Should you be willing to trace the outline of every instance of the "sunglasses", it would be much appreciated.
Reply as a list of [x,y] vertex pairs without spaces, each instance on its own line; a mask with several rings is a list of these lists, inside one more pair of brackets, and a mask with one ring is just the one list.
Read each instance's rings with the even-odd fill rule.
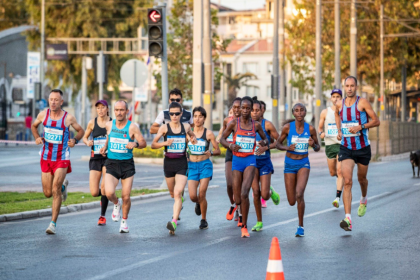
[[171,116],[175,116],[173,115],[178,116],[182,114],[179,112],[170,112],[169,115]]
[[178,102],[178,103],[182,100],[180,99],[170,99],[171,102]]

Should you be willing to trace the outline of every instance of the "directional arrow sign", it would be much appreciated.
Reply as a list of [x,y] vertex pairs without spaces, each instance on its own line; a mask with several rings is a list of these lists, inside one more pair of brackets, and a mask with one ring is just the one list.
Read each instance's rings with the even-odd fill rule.
[[161,17],[161,14],[156,10],[152,10],[149,14],[150,21],[151,19],[153,22],[157,22],[160,21]]

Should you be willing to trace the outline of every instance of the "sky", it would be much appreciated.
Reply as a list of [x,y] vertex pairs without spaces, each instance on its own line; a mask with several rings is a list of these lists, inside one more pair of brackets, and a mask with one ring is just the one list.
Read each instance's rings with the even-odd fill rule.
[[212,0],[210,1],[218,5],[220,1],[221,6],[222,5],[236,10],[246,10],[259,8],[263,8],[265,3],[265,0]]

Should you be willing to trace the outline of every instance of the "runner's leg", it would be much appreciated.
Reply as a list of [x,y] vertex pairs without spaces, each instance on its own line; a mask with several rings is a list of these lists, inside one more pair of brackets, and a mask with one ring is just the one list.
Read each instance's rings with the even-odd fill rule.
[[46,173],[42,172],[41,176],[43,191],[45,197],[50,198],[52,195],[52,189],[54,176],[50,172]]
[[53,200],[52,207],[52,221],[56,223],[59,214],[62,201],[61,190],[62,190],[62,186],[66,176],[68,167],[64,168],[59,168],[54,172],[54,176],[52,187]]
[[199,199],[197,193],[198,186],[200,182],[198,181],[192,180],[188,180],[188,190],[191,202],[197,203]]
[[112,175],[107,173],[105,176],[105,190],[108,200],[115,204],[118,204],[118,199],[115,193],[116,186],[118,185],[119,180]]
[[330,176],[334,177],[337,176],[337,159],[334,158],[330,159],[332,158],[327,158],[328,168],[329,168]]
[[359,163],[357,164],[358,170],[357,174],[358,176],[358,180],[361,188],[362,196],[362,197],[366,197],[367,195],[368,184],[367,175],[368,169],[368,165],[364,165]]
[[271,195],[270,187],[271,183],[271,174],[267,174],[260,177],[261,187],[261,195],[263,199],[267,201],[270,199]]
[[101,171],[91,170],[89,174],[89,184],[91,195],[94,197],[96,197],[100,195],[99,191],[100,189],[99,184],[100,186],[100,181],[102,174],[102,172]]
[[225,173],[227,188],[227,192],[231,205],[235,203],[233,196],[234,193],[233,189],[232,172],[232,161],[229,161],[225,163]]
[[201,211],[202,219],[206,220],[207,205],[206,194],[210,180],[210,178],[205,178],[200,180],[199,196],[198,199],[200,206]]
[[306,188],[309,176],[310,170],[311,169],[306,168],[302,168],[298,171],[297,175],[296,190],[296,200],[298,205],[297,206],[298,210],[299,226],[303,227],[303,220],[305,209],[304,193]]
[[256,213],[257,218],[257,222],[262,222],[262,209],[260,197],[261,195],[260,187],[259,183],[260,179],[258,168],[255,173],[255,175],[253,179],[252,185],[254,205]]
[[123,219],[127,219],[128,217],[129,211],[131,207],[131,201],[130,196],[133,182],[134,176],[132,176],[125,179],[121,179],[122,191],[122,202],[123,200],[122,209],[122,215]]
[[346,159],[346,160],[341,161],[342,173],[344,181],[343,202],[344,206],[345,214],[351,214],[352,191],[352,183],[353,185],[352,179],[353,171],[355,164],[354,160],[350,159]]
[[105,216],[109,201],[106,195],[105,184],[106,168],[104,165],[102,168],[102,172],[101,189],[100,187],[101,193],[101,216]]
[[[173,195],[175,200],[173,208],[173,220],[177,220],[181,211],[182,205],[182,194],[184,190],[185,186],[187,182],[187,176],[178,174],[176,174],[175,179],[175,185],[173,189]],[[168,183],[168,187],[169,189],[169,185]]]
[[243,179],[241,189],[241,204],[242,218],[242,222],[243,226],[247,226],[247,221],[249,210],[249,191],[250,191],[255,172],[256,168],[255,166],[248,166],[244,171],[243,175]]
[[[343,191],[344,181],[342,173],[342,164],[341,162],[337,160],[337,191]],[[337,157],[338,159],[338,154]]]
[[166,182],[167,184],[168,190],[172,198],[174,198],[174,191],[175,181],[175,177],[165,177]]
[[290,206],[294,206],[296,202],[296,180],[297,174],[291,173],[284,173],[284,177],[286,193],[288,201]]
[[243,173],[237,170],[233,170],[232,173],[232,179],[233,185],[232,183],[233,188],[234,200],[237,205],[241,205],[241,193],[242,179]]

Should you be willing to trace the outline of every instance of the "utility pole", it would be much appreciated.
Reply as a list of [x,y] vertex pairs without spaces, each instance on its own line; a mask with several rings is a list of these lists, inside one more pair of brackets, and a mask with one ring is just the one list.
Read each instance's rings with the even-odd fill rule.
[[[218,108],[220,124],[221,128],[223,126],[224,114],[224,102],[225,86],[224,77],[222,76],[220,80],[220,89],[218,102]],[[222,72],[225,76],[225,68],[226,68],[225,63],[222,63]]]
[[[103,92],[104,74],[104,61],[103,52],[102,49],[99,53],[97,67],[98,65],[98,72],[99,90],[99,100],[102,100],[103,98]],[[85,71],[87,70],[84,67]],[[85,58],[84,59],[85,61]]]
[[203,55],[202,51],[203,29],[203,0],[195,0],[194,2],[193,21],[194,19],[193,26],[194,30],[193,31],[193,107],[202,106],[203,80]]
[[280,112],[279,119],[282,124],[285,119],[285,89],[286,85],[285,72],[284,65],[285,67],[285,51],[284,47],[285,43],[284,28],[284,8],[285,0],[280,0],[280,27],[279,31],[280,35],[280,54],[281,52],[280,59],[280,108]]
[[[82,98],[81,119],[81,125],[84,129],[86,126],[86,105],[87,85],[87,75],[86,60],[86,56],[83,56],[82,59]],[[101,88],[102,83],[99,83],[99,87]],[[101,97],[98,99],[102,99]]]
[[315,111],[315,122],[314,127],[317,128],[319,123],[320,115],[321,111],[322,89],[322,66],[321,55],[322,57],[321,50],[321,32],[322,28],[321,24],[322,20],[322,13],[321,0],[316,0],[316,64],[315,87],[316,98]]
[[402,68],[402,80],[401,99],[401,122],[406,122],[406,112],[407,100],[406,81],[407,77],[406,66],[406,61],[404,57],[404,64]]
[[274,0],[274,12],[273,45],[273,73],[271,79],[272,103],[272,121],[274,125],[277,129],[280,129],[279,124],[278,98],[279,96],[279,60],[278,56],[279,50],[279,40],[278,36],[279,22],[279,0]]
[[168,108],[169,91],[168,86],[168,74],[167,53],[167,45],[166,24],[166,3],[161,3],[162,9],[162,27],[164,31],[163,34],[163,43],[164,45],[163,50],[163,54],[161,58],[161,63],[162,91],[162,109],[164,110]]
[[355,77],[357,78],[357,32],[356,11],[356,0],[351,0],[351,15],[350,36],[350,74]]
[[147,130],[149,131],[150,127],[151,129],[152,121],[152,109],[151,107],[152,103],[151,98],[152,100],[152,71],[153,69],[152,64],[153,66],[152,58],[150,58],[150,61],[148,67],[149,72],[148,75],[148,98],[147,105],[148,115],[147,122],[146,122],[148,125]]
[[341,89],[341,76],[340,57],[340,7],[339,0],[335,0],[335,88]]
[[287,88],[286,103],[288,106],[288,108],[286,108],[286,119],[288,119],[292,118],[292,110],[291,112],[292,104],[292,87],[291,83],[292,77],[292,65],[290,61],[288,61],[287,68],[287,77],[288,81],[287,82]]
[[384,120],[385,119],[384,102],[384,97],[385,99],[384,92],[384,41],[383,43],[384,37],[384,31],[383,20],[384,14],[383,5],[381,5],[380,8],[380,94],[381,98],[380,109],[380,120]]
[[[40,64],[40,72],[41,92],[41,98],[45,97],[44,96],[44,86],[45,72],[44,68],[45,52],[45,0],[42,0],[41,5],[41,45]],[[35,120],[36,116],[35,117],[35,112],[33,112],[33,120]]]
[[213,85],[212,76],[212,66],[211,33],[211,21],[210,0],[204,0],[203,5],[203,22],[204,20],[203,29],[203,51],[204,73],[204,97],[203,95],[204,102],[204,108],[207,112],[207,116],[205,121],[205,125],[208,129],[212,130],[213,126],[212,125]]

